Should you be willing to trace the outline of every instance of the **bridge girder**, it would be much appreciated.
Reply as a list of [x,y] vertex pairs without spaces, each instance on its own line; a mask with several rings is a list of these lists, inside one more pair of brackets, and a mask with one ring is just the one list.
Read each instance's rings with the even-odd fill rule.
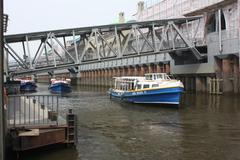
[[[202,17],[189,17],[187,18],[182,18],[150,21],[108,25],[79,28],[31,33],[5,36],[5,48],[7,53],[14,58],[19,65],[20,71],[16,68],[9,68],[10,76],[21,75],[28,73],[31,74],[66,68],[76,67],[90,63],[94,63],[109,60],[113,60],[122,59],[134,56],[139,56],[151,54],[151,55],[164,53],[165,54],[171,51],[189,49],[191,50],[196,59],[200,60],[206,56],[202,54],[195,48],[195,37],[190,37],[189,34],[184,34],[181,29],[183,24],[187,26],[189,21],[199,20]],[[24,58],[21,58],[21,53],[16,51],[11,47],[11,43],[22,43]],[[33,54],[33,49],[30,48],[30,43],[38,41],[37,50]],[[66,38],[69,38],[69,47],[66,43]],[[78,67],[78,71],[80,71],[82,67]]]

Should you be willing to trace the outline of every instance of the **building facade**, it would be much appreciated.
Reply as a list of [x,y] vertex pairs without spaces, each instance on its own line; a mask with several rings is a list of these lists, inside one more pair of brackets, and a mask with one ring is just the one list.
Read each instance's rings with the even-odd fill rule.
[[240,29],[240,0],[146,0],[138,3],[138,10],[135,18],[139,21],[153,20],[158,19],[166,19],[190,16],[203,16],[200,20],[190,22],[186,22],[186,25],[182,27],[182,32],[188,35],[188,37],[195,39],[197,46],[202,46],[207,55],[207,59],[202,62],[186,62],[184,55],[188,54],[187,52],[183,52],[181,57],[177,59],[173,53],[167,53],[170,63],[170,69],[171,73],[177,75],[185,82],[185,86],[190,90],[203,91],[208,91],[213,93],[232,92],[239,93],[240,88],[239,81],[239,73]]

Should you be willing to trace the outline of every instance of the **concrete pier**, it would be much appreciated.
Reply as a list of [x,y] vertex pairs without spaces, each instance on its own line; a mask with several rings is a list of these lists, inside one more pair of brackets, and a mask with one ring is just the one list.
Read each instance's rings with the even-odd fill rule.
[[[158,63],[152,64],[133,65],[120,67],[108,68],[102,69],[98,69],[86,71],[79,72],[81,76],[76,79],[79,79],[71,82],[76,82],[73,84],[86,85],[105,86],[109,86],[113,85],[113,77],[126,76],[143,76],[147,73],[162,72],[170,74],[170,65],[168,64]],[[67,77],[70,75],[62,75]],[[44,77],[40,78],[43,79],[44,79]]]
[[233,71],[232,73],[233,69],[231,68],[233,68],[231,60],[228,58],[224,59],[222,61],[222,73],[223,77],[222,75],[223,79],[223,91],[224,93],[228,93],[233,91]]
[[[239,93],[240,91],[239,64],[238,57],[234,56],[227,56],[223,58],[215,58],[215,73],[205,74],[174,74],[174,77],[182,81],[187,92],[200,93],[210,93],[211,89],[209,88],[215,86],[215,89],[218,89],[218,91],[215,90],[214,93]],[[170,63],[162,63],[158,62],[160,63],[155,63],[136,65],[123,66],[115,67],[103,68],[91,70],[87,70],[81,71],[77,74],[63,73],[59,73],[54,75],[55,78],[71,78],[72,85],[100,86],[109,87],[113,85],[113,77],[126,76],[143,76],[147,73],[164,73],[171,74],[171,68]],[[38,82],[42,82],[49,83],[51,76],[47,75],[38,75],[37,78]]]

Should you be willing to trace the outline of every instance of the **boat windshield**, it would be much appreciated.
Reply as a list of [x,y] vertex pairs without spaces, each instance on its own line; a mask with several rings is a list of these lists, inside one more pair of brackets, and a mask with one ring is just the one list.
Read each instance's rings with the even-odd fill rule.
[[133,79],[122,79],[120,78],[115,80],[115,84],[114,88],[120,90],[126,91],[130,90],[134,90],[135,89],[137,80]]

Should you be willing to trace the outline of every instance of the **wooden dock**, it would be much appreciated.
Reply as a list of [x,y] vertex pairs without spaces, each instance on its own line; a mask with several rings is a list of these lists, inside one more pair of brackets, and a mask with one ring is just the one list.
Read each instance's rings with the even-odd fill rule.
[[[16,95],[8,98],[10,103],[9,108],[8,108],[10,116],[9,114],[8,124],[9,134],[11,138],[12,150],[18,152],[25,151],[42,147],[55,144],[72,144],[74,145],[77,141],[77,134],[76,125],[77,119],[75,114],[73,114],[71,108],[66,115],[66,119],[59,116],[58,109],[59,106],[58,101],[58,96],[54,95],[54,96],[47,97],[46,95],[41,96],[39,95],[35,96],[27,95]],[[39,101],[37,103],[37,97]],[[32,100],[35,103],[31,103]],[[53,99],[56,98],[56,100]],[[49,101],[52,100],[52,102]]]

